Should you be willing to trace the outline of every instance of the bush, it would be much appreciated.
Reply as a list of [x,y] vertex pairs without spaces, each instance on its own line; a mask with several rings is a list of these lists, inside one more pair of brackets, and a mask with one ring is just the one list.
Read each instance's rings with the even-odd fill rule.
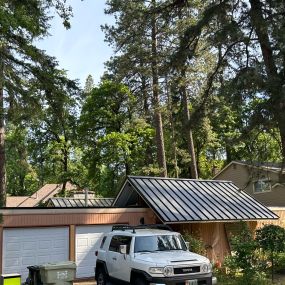
[[268,254],[271,265],[271,272],[272,280],[273,282],[274,274],[274,270],[276,259],[279,253],[284,252],[285,250],[285,229],[279,226],[273,225],[267,225],[262,228],[257,230],[256,233],[256,241],[257,241],[260,248],[267,254]]
[[[186,242],[189,242],[190,247],[190,251],[191,251],[198,254],[205,256],[207,252],[206,251],[205,246],[203,242],[200,238],[196,237],[195,237],[188,231],[184,231],[183,233],[183,237]],[[198,234],[195,236],[199,236]]]
[[225,258],[224,263],[222,269],[217,271],[217,275],[219,279],[219,283],[225,285],[265,285],[270,284],[266,277],[265,273],[268,266],[267,263],[267,256],[258,248],[258,244],[254,238],[252,233],[247,226],[246,223],[242,223],[241,232],[237,235],[231,238],[232,251],[232,255]]

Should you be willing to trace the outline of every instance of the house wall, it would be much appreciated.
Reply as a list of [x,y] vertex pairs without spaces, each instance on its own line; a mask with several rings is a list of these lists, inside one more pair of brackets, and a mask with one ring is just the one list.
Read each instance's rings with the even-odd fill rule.
[[224,226],[224,223],[217,222],[215,223],[204,223],[182,224],[176,227],[176,229],[182,232],[188,232],[193,235],[193,236],[202,240],[204,244],[205,248],[207,252],[207,256],[210,260],[214,262],[219,261],[223,261],[225,256],[229,254],[229,246]]
[[[182,233],[186,231],[193,235],[193,236],[202,240],[204,244],[207,253],[207,257],[213,262],[222,262],[226,256],[230,254],[230,247],[228,239],[228,234],[226,230],[226,225],[235,224],[230,222],[229,223],[221,222],[213,222],[211,223],[196,223],[176,225],[173,227],[177,230],[181,231]],[[247,223],[249,227],[253,232],[255,230],[257,223],[256,221],[251,221]]]
[[[279,178],[279,172],[267,171],[263,169],[246,165],[236,163],[232,163],[225,169],[215,177],[215,180],[227,180],[231,181],[241,189],[245,191],[252,196],[257,200],[267,206],[276,206],[281,207],[285,206],[285,185],[278,184]],[[271,180],[271,191],[259,193],[254,193],[254,181],[256,181],[262,177]]]
[[88,225],[126,224],[135,225],[140,224],[140,218],[144,218],[145,223],[150,224],[155,223],[155,216],[150,209],[142,208],[116,208],[112,209],[108,208],[100,209],[74,209],[70,208],[66,209],[39,209],[35,208],[25,209],[17,208],[19,209],[2,209],[0,213],[3,217],[3,222],[0,226],[0,274],[2,274],[3,248],[3,230],[9,228],[29,228],[56,227],[69,226],[69,258],[71,261],[75,261],[76,251],[75,253],[76,226]]
[[271,210],[279,216],[279,218],[278,220],[274,220],[260,221],[258,222],[256,227],[259,228],[263,227],[263,226],[271,224],[280,226],[284,228],[285,228],[285,207],[269,207],[270,211]]

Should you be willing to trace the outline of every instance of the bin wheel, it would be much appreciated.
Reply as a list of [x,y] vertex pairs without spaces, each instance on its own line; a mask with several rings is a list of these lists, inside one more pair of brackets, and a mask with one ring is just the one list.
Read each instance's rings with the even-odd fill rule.
[[97,285],[106,285],[107,283],[107,275],[104,269],[102,268],[101,267],[98,271],[97,280]]
[[25,282],[24,285],[32,285],[32,279],[29,277],[27,277]]

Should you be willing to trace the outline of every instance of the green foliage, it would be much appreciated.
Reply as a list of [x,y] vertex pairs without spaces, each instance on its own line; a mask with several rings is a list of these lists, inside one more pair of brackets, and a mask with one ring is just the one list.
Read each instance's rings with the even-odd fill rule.
[[[284,268],[284,229],[274,225],[268,225],[256,231],[256,235],[255,240],[244,222],[243,227],[243,231],[232,238],[232,255],[227,257],[225,260],[222,268],[217,268],[215,273],[218,277],[219,283],[232,285],[245,284],[251,285],[258,284],[274,284],[273,277],[271,281],[268,280],[268,269],[271,268],[273,274],[273,269],[274,263],[278,264],[278,268],[282,268],[282,263]],[[274,260],[272,259],[273,255],[274,251]]]
[[194,235],[187,231],[184,231],[183,233],[183,237],[186,242],[189,242],[189,250],[192,252],[202,255],[206,255],[206,251],[205,246],[202,240],[200,240],[202,239],[195,237],[199,235]]
[[36,172],[29,163],[28,158],[27,143],[27,130],[22,127],[16,127],[13,125],[9,125],[8,127],[6,139],[7,159],[6,163],[7,175],[7,185],[8,193],[12,195],[21,196],[30,195],[38,190],[39,184],[38,177]]
[[262,249],[271,253],[276,253],[285,251],[285,229],[279,226],[273,225],[267,225],[262,228],[257,230],[256,233],[256,239]]
[[[153,129],[142,119],[136,117],[134,113],[135,103],[135,99],[128,89],[124,84],[108,81],[103,81],[99,87],[94,88],[87,97],[82,109],[80,121],[80,134],[84,141],[85,148],[83,152],[85,161],[88,168],[89,180],[100,194],[108,193],[113,196],[117,189],[120,180],[127,174],[142,174],[142,169],[145,165],[145,158],[148,148],[151,147],[154,134]],[[107,185],[103,184],[108,181]]]
[[250,280],[255,277],[253,273],[257,270],[256,257],[255,255],[257,247],[257,244],[253,237],[253,235],[248,228],[244,222],[241,232],[237,235],[231,238],[231,242],[233,254],[226,259],[225,264],[229,269],[231,275],[235,276],[239,271],[243,275],[246,280]]
[[257,230],[256,233],[256,240],[261,248],[262,249],[269,254],[269,257],[271,262],[272,282],[274,277],[275,263],[275,259],[278,253],[283,252],[284,254],[285,250],[285,229],[279,226],[273,225],[267,225],[262,228]]

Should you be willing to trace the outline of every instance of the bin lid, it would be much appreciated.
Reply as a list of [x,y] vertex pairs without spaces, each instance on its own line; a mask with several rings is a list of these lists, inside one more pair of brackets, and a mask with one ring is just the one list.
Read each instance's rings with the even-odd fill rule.
[[76,263],[72,261],[63,261],[65,262],[61,262],[49,263],[43,264],[39,266],[41,270],[42,269],[47,269],[45,270],[54,269],[76,269]]
[[17,273],[13,273],[15,274],[1,274],[1,278],[8,278],[21,277],[21,275]]

